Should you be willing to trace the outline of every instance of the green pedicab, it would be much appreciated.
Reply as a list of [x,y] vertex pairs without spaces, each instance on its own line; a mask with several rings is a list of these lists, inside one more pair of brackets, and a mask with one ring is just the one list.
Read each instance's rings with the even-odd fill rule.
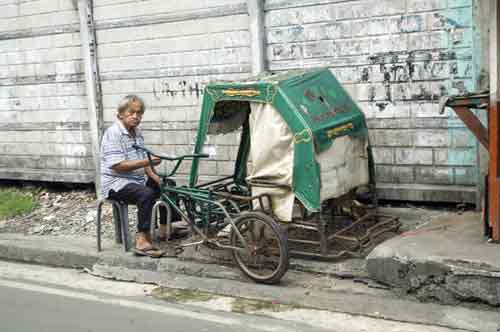
[[[241,82],[210,83],[204,90],[202,107],[194,153],[179,157],[160,156],[145,148],[149,158],[153,155],[176,163],[171,172],[159,175],[163,179],[161,200],[154,208],[163,205],[170,211],[174,210],[190,225],[195,241],[180,246],[204,244],[210,247],[231,250],[236,263],[247,276],[258,282],[278,283],[287,270],[290,254],[324,258],[337,258],[347,254],[354,255],[367,246],[376,235],[399,226],[397,219],[370,212],[377,205],[374,184],[374,168],[364,114],[328,69],[307,71],[297,71],[258,77]],[[233,175],[199,184],[200,159],[210,157],[204,151],[217,148],[207,144],[207,135],[227,134],[233,132],[241,134]],[[189,180],[187,186],[177,186],[170,180],[185,159],[192,159]],[[369,193],[370,206],[357,201],[361,188],[366,188],[363,194]],[[226,230],[230,231],[229,236],[224,236]]]

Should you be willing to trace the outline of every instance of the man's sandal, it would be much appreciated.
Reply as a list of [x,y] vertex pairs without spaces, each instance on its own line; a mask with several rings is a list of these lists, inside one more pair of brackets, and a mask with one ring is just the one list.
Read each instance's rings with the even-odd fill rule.
[[136,248],[131,249],[136,256],[145,256],[153,258],[159,258],[165,255],[167,253],[166,252],[154,247],[151,247],[142,249]]

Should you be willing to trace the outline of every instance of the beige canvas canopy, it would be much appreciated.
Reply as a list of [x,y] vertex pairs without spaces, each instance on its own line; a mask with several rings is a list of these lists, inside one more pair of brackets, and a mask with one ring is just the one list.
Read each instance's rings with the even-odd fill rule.
[[[252,186],[252,195],[267,193],[271,196],[275,215],[282,221],[291,221],[295,197],[293,189],[294,135],[278,112],[270,104],[256,103],[250,103],[251,111],[249,116],[250,134],[250,149],[249,160],[251,160],[247,180]],[[320,167],[321,187],[320,193],[321,201],[341,196],[360,185],[369,185],[369,170],[367,150],[367,137],[358,137],[344,136],[336,139],[328,149],[314,156]]]

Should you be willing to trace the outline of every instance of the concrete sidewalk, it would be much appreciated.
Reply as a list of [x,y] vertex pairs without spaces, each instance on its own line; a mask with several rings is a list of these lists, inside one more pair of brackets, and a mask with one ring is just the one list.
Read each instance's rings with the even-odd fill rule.
[[55,266],[81,268],[94,275],[116,280],[150,283],[176,289],[195,290],[223,295],[292,305],[300,307],[325,310],[401,322],[440,326],[467,331],[481,331],[496,332],[500,327],[500,313],[452,306],[424,303],[408,299],[401,299],[399,294],[366,279],[361,265],[362,261],[354,261],[338,263],[327,263],[293,260],[292,268],[285,276],[281,284],[275,286],[256,284],[244,278],[236,267],[170,258],[154,259],[143,257],[134,257],[131,253],[122,253],[121,248],[110,243],[103,244],[106,250],[98,254],[95,250],[95,240],[91,238],[32,236],[5,233],[0,235],[0,259],[11,260]]
[[420,303],[412,294],[422,299],[451,304],[462,302],[479,302],[496,306],[500,304],[500,260],[496,253],[500,245],[488,244],[482,237],[482,230],[478,213],[467,212],[463,214],[440,210],[430,210],[414,208],[390,208],[380,212],[399,216],[403,224],[402,228],[405,233],[378,246],[366,259],[350,259],[338,262],[321,262],[308,260],[292,259],[290,269],[279,285],[273,286],[256,284],[245,278],[239,269],[229,263],[228,256],[222,252],[192,247],[177,258],[171,257],[156,259],[134,256],[130,253],[123,253],[120,247],[108,241],[103,243],[103,252],[97,254],[95,238],[51,236],[37,236],[9,233],[0,233],[0,259],[62,267],[83,268],[91,274],[112,279],[156,284],[178,289],[197,290],[224,295],[282,303],[305,307],[403,322],[444,326],[461,330],[498,332],[500,328],[500,312],[492,307],[486,311],[469,308],[429,303]]
[[483,227],[480,213],[468,212],[462,214],[445,214],[429,218],[426,222],[415,229],[406,232],[381,244],[373,250],[367,258],[367,270],[371,277],[379,281],[392,286],[401,288],[423,300],[440,301],[441,303],[454,304],[464,301],[469,302],[481,302],[500,307],[500,244],[488,243],[483,234]]

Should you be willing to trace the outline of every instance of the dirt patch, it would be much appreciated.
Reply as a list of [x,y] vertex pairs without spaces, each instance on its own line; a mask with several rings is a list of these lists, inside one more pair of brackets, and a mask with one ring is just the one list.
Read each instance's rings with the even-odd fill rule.
[[[96,196],[92,189],[63,190],[51,188],[29,187],[28,189],[33,196],[36,206],[32,211],[26,214],[0,220],[0,233],[23,233],[29,235],[75,235],[96,236],[96,220],[97,216],[96,201]],[[114,235],[114,229],[112,217],[112,210],[111,206],[106,204],[103,208],[102,214],[103,220],[103,236],[111,239]],[[136,207],[130,207],[129,215],[130,229],[131,231],[135,230],[136,224]]]

